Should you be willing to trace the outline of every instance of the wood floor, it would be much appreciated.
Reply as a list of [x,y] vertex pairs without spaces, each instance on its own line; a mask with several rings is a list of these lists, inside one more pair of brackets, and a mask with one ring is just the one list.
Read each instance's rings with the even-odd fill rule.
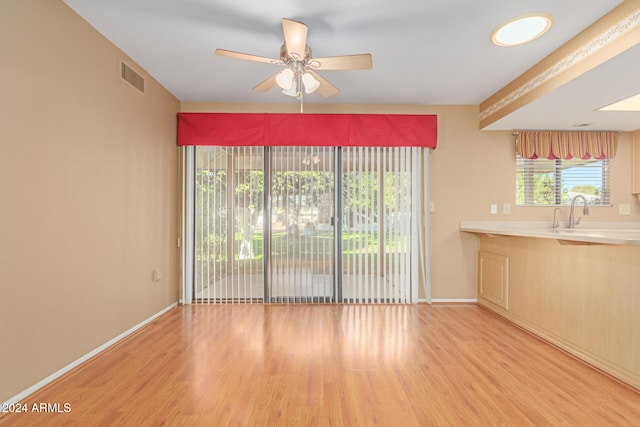
[[[62,413],[0,414],[0,425],[23,426],[227,426],[293,425],[298,426],[476,426],[640,426],[640,394],[535,338],[488,311],[473,305],[380,305],[229,305],[177,307],[134,335],[21,402],[27,404],[58,403]],[[63,413],[65,403],[71,412]]]

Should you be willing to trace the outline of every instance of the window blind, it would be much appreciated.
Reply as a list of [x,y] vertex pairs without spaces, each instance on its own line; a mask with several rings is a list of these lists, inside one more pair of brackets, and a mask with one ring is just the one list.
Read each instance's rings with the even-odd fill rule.
[[342,278],[344,301],[362,303],[378,302],[409,303],[411,292],[411,241],[412,165],[410,148],[351,147],[343,149],[343,243]]
[[[418,258],[420,251],[417,240],[420,233],[418,204],[421,198],[419,149],[408,147],[350,147],[338,148],[323,146],[280,147],[199,147],[195,150],[194,257],[193,301],[204,303],[244,303],[263,302],[286,303],[408,303],[417,301]],[[423,267],[420,274],[427,275]]]
[[267,216],[270,225],[268,236],[264,236],[268,243],[267,268],[268,276],[266,301],[278,303],[327,303],[335,301],[336,295],[333,264],[334,252],[334,164],[333,159],[334,149],[330,147],[270,147],[269,162],[270,178],[267,182],[269,203]]
[[262,219],[263,201],[263,151],[261,147],[204,147],[196,150],[195,175],[195,231],[194,300],[207,303],[226,303],[262,301],[264,296],[264,277],[262,239],[263,235]]
[[609,159],[589,159],[585,160],[577,158],[571,159],[526,159],[517,155],[516,160],[516,204],[533,206],[542,205],[550,205],[554,206],[569,205],[576,196],[583,195],[590,205],[610,205],[610,172],[611,168]]

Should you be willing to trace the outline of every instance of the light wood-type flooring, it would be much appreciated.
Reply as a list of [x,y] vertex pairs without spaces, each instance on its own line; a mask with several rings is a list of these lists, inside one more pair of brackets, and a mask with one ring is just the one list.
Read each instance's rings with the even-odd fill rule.
[[493,314],[474,305],[255,305],[181,306],[160,317],[145,328],[24,400],[27,405],[46,403],[68,404],[69,413],[0,414],[0,425],[22,426],[261,426],[266,425],[313,426],[636,426],[640,425],[640,394],[534,337]]

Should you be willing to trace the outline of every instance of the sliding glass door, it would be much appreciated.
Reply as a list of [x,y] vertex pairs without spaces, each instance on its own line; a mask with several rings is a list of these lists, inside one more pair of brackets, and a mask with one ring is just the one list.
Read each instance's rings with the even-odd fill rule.
[[293,303],[300,302],[406,303],[417,300],[418,236],[422,233],[416,208],[421,199],[419,180],[420,170],[419,150],[410,148],[386,148],[352,147],[197,147],[195,157],[194,261],[193,301],[210,303],[251,302]]
[[268,277],[267,284],[267,299],[272,302],[330,302],[335,300],[333,256],[334,252],[334,163],[332,147],[270,147],[268,151],[268,179],[267,192],[268,208],[265,213],[269,224],[269,237],[266,243]]
[[264,181],[263,165],[264,155],[262,147],[197,147],[195,162],[195,219],[194,282],[193,297],[194,301],[215,302],[237,301],[242,302],[262,301],[264,297],[263,214],[264,195],[263,191]]
[[342,299],[346,302],[366,303],[373,302],[409,302],[410,293],[412,190],[412,153],[410,148],[350,147],[342,149],[342,230]]

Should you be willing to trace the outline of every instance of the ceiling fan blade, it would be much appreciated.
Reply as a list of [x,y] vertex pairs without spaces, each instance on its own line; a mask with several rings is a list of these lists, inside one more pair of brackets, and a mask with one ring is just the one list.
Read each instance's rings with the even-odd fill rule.
[[340,56],[317,58],[313,58],[309,61],[309,65],[315,70],[347,70],[370,69],[372,68],[372,55],[367,53],[368,54],[363,54]]
[[317,90],[319,94],[326,98],[336,95],[341,91],[328,81],[322,77],[318,74],[311,70],[306,71],[313,75],[313,76],[320,84]]
[[308,27],[303,23],[283,18],[282,23],[285,42],[287,53],[291,56],[295,56],[297,55],[300,60],[304,58],[307,38]]
[[221,56],[236,59],[257,62],[273,64],[280,65],[284,63],[281,60],[270,58],[249,54],[238,52],[222,49],[216,49],[215,54]]
[[267,91],[276,86],[277,85],[276,81],[276,77],[279,73],[276,73],[257,85],[253,88],[253,91]]

